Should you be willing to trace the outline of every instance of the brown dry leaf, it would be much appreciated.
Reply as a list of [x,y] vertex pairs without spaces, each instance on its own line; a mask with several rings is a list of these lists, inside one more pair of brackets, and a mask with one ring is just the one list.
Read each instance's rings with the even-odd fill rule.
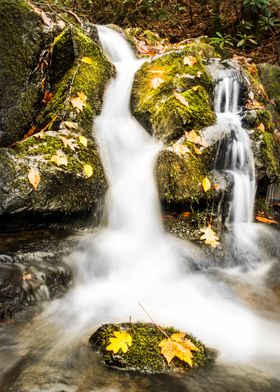
[[42,102],[46,104],[51,101],[52,97],[53,97],[53,93],[45,91],[43,97]]
[[174,94],[174,95],[178,101],[179,101],[185,106],[189,106],[189,104],[181,94],[175,91]]
[[189,55],[191,56],[188,56],[184,57],[183,62],[184,65],[192,66],[196,64],[197,62],[197,61],[196,57]]
[[28,174],[28,179],[34,188],[36,190],[40,182],[40,174],[38,170],[38,169],[31,167]]
[[83,110],[83,109],[86,104],[87,97],[83,92],[79,92],[76,97],[71,98],[70,101],[73,107],[77,109],[79,112]]
[[262,123],[261,122],[257,128],[258,130],[265,131],[265,125]]
[[176,357],[185,362],[189,364],[190,367],[192,367],[192,351],[200,351],[189,339],[185,338],[185,333],[172,334],[171,338],[165,339],[158,344],[161,348],[161,353],[165,358],[169,365],[174,357]]
[[24,135],[22,140],[24,140],[31,136],[35,133],[36,129],[37,128],[33,125],[25,135]]
[[93,59],[92,59],[89,57],[84,57],[80,60],[83,62],[87,64],[91,64],[89,65],[93,64]]
[[219,190],[220,189],[220,185],[216,183],[213,183],[213,186],[215,190]]
[[245,107],[245,108],[250,110],[257,109],[264,109],[264,106],[259,102],[255,100],[250,100],[246,102]]
[[70,121],[65,121],[61,124],[64,125],[69,129],[73,129],[78,130],[79,128],[79,127],[78,123],[77,123]]
[[64,165],[66,166],[68,165],[68,161],[67,157],[63,151],[62,150],[58,150],[55,156],[54,154],[50,160],[52,162],[53,162],[58,166]]
[[185,145],[177,143],[175,143],[172,147],[173,151],[178,154],[182,155],[186,155],[185,154],[190,152],[190,149]]
[[22,280],[24,281],[33,279],[32,278],[32,274],[28,273],[23,273],[22,276]]
[[58,137],[63,141],[64,145],[64,147],[68,147],[72,150],[75,151],[76,148],[78,148],[78,144],[76,143],[76,139],[72,138],[68,138],[61,136]]
[[202,181],[202,185],[204,192],[206,192],[210,190],[211,188],[211,183],[208,177],[204,177]]
[[182,214],[182,216],[186,218],[190,216],[191,214],[192,213],[188,211],[184,211]]
[[278,224],[278,222],[274,220],[257,215],[255,219],[260,222],[268,224]]
[[81,135],[80,137],[79,135],[79,142],[86,147],[87,147],[88,142],[87,138]]
[[164,80],[158,77],[156,77],[152,79],[151,82],[151,87],[154,89],[158,88],[164,81]]
[[189,132],[187,132],[186,130],[185,135],[186,140],[191,142],[202,146],[206,148],[208,146],[207,142],[202,139],[200,135],[199,135],[193,130]]
[[201,232],[204,233],[200,238],[202,240],[204,240],[205,244],[208,244],[215,248],[219,245],[219,238],[216,233],[215,233],[209,224],[207,228],[200,229]]

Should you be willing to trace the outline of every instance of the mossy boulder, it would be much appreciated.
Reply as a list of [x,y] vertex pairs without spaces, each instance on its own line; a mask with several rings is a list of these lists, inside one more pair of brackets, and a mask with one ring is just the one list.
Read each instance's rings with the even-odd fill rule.
[[[40,100],[35,109],[29,108],[30,115],[33,119],[32,125],[23,138],[15,143],[9,148],[0,148],[0,157],[1,177],[0,184],[0,214],[5,220],[8,215],[27,213],[56,213],[69,214],[80,212],[90,211],[97,206],[107,189],[107,182],[92,129],[94,117],[100,113],[104,92],[108,82],[114,74],[114,69],[90,34],[81,28],[67,25],[64,30],[55,37],[53,42],[48,48],[42,48],[45,58],[44,75],[36,90]],[[36,191],[28,179],[28,174],[31,168],[37,170],[40,176],[40,182]],[[54,161],[57,156],[63,156],[63,163]],[[30,55],[35,64],[38,59],[33,57],[33,51]],[[90,167],[90,171],[85,170]]]
[[213,111],[212,98],[213,81],[208,73],[204,64],[204,59],[215,55],[214,49],[208,44],[195,41],[187,45],[182,49],[165,53],[157,57],[150,62],[144,63],[136,75],[132,91],[132,111],[135,116],[147,129],[151,133],[164,142],[169,142],[178,138],[183,135],[185,130],[200,129],[211,124],[215,123],[216,116]]
[[[172,373],[183,373],[193,369],[186,363],[175,357],[169,364],[161,353],[160,342],[167,338],[159,328],[153,324],[143,323],[138,322],[136,323],[106,324],[99,328],[90,338],[90,342],[93,347],[99,351],[106,365],[120,369],[138,371],[148,373],[161,373],[165,372]],[[198,349],[198,351],[192,351],[193,356],[192,360],[194,368],[205,366],[213,361],[213,352],[211,352],[198,340],[190,334],[186,333],[186,338],[190,340]],[[116,331],[121,332],[126,332],[130,334],[132,338],[132,343],[127,352],[123,353],[121,350],[115,354],[111,351],[105,349],[110,343],[110,338],[113,338]],[[173,328],[161,328],[167,336],[171,337],[172,334],[181,332]]]
[[23,134],[25,129],[31,126],[34,115],[34,110],[39,99],[40,93],[37,87],[39,71],[37,67],[40,55],[47,37],[43,30],[43,23],[40,17],[32,11],[30,7],[25,1],[19,0],[0,0],[0,92],[0,145],[5,146],[13,143]]

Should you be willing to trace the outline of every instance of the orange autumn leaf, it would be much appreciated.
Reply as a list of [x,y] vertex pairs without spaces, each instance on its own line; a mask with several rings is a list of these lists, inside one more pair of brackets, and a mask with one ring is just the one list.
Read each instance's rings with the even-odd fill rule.
[[182,214],[182,216],[186,218],[190,216],[191,214],[192,213],[188,211],[184,211]]
[[28,175],[28,179],[34,188],[36,190],[40,182],[40,174],[38,170],[39,169],[31,168],[30,169]]
[[176,357],[185,362],[189,364],[190,367],[192,367],[192,351],[200,351],[190,340],[185,337],[185,333],[175,333],[171,337],[160,342],[159,345],[161,348],[161,353],[165,358],[169,365],[174,357]]
[[278,222],[274,220],[257,215],[255,219],[260,222],[268,224],[277,224]]

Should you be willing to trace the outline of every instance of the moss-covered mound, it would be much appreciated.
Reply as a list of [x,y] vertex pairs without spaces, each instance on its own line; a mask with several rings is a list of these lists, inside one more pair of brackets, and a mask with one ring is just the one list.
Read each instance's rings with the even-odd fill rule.
[[[27,105],[28,116],[18,111],[22,126],[20,129],[14,124],[13,144],[8,147],[0,148],[0,166],[1,170],[0,193],[0,214],[5,220],[7,215],[29,213],[73,213],[92,210],[102,198],[107,188],[107,183],[92,129],[93,119],[101,110],[104,91],[110,78],[114,75],[114,69],[96,43],[95,26],[77,27],[66,25],[61,33],[56,26],[52,29],[53,41],[44,47],[38,37],[33,38],[41,49],[39,58],[33,51],[27,52],[25,61],[34,65],[35,69],[39,69],[40,79],[34,87],[30,103],[24,93],[17,98],[20,105]],[[35,189],[28,178],[31,168],[39,174],[39,185]],[[24,31],[17,30],[18,20],[9,21],[16,32],[21,35],[21,41],[28,45]],[[10,74],[11,83],[17,83],[18,71],[12,67]],[[33,11],[24,3],[19,3],[33,19],[37,20]],[[36,31],[36,22],[33,27],[31,23],[26,27],[27,32]],[[25,73],[21,81],[28,85],[28,77]],[[7,14],[0,14],[1,22]],[[4,133],[9,128],[5,122]],[[36,106],[32,104],[36,96]],[[10,85],[9,92],[14,92]]]
[[[172,359],[169,365],[164,357],[161,353],[160,342],[167,338],[155,324],[139,323],[106,324],[101,327],[91,336],[90,341],[93,347],[99,351],[106,365],[122,369],[129,370],[140,371],[150,373],[159,373],[163,372],[182,373],[190,370],[192,368],[186,363],[177,358]],[[193,351],[192,364],[194,368],[204,366],[213,360],[213,353],[210,353],[202,343],[191,335],[187,333],[186,338],[190,340],[198,349],[198,351]],[[132,338],[132,343],[125,354],[120,350],[115,354],[111,351],[106,350],[110,342],[110,338],[113,338],[116,331],[129,333]],[[162,329],[168,337],[175,333],[179,333],[179,331],[171,327]]]
[[132,111],[136,118],[153,134],[158,138],[166,142],[169,142],[183,135],[185,130],[200,129],[211,124],[215,123],[216,117],[212,107],[212,94],[213,84],[210,76],[207,72],[204,64],[203,59],[215,56],[215,52],[211,45],[199,41],[195,41],[178,50],[169,52],[159,56],[149,63],[145,63],[136,74],[132,92]]
[[32,11],[25,1],[19,0],[0,0],[0,7],[0,85],[0,145],[8,145],[17,140],[23,133],[25,128],[29,126],[32,122],[34,114],[34,109],[39,98],[39,92],[37,87],[38,77],[36,70],[42,48],[47,37],[43,30],[43,23],[39,16]]

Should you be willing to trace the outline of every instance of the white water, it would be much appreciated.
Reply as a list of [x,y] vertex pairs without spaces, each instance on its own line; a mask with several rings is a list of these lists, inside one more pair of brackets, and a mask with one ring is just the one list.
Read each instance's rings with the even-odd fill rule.
[[[173,242],[164,232],[161,225],[158,199],[153,176],[153,165],[160,145],[152,139],[130,114],[129,105],[130,92],[134,74],[141,62],[134,57],[129,46],[119,34],[105,27],[98,28],[100,38],[117,69],[117,77],[111,83],[105,96],[103,109],[100,117],[96,119],[95,128],[103,160],[110,182],[110,193],[108,197],[108,225],[95,236],[89,235],[82,242],[80,248],[72,256],[72,261],[77,268],[76,284],[72,291],[63,299],[55,301],[46,314],[56,320],[59,313],[61,325],[71,337],[79,336],[83,331],[92,330],[102,323],[140,320],[151,322],[138,304],[140,302],[158,323],[164,325],[174,325],[182,330],[192,332],[207,344],[219,350],[221,360],[245,362],[277,375],[280,356],[280,345],[279,326],[276,322],[265,320],[254,314],[239,300],[234,298],[230,290],[222,283],[201,273],[190,273]],[[195,257],[191,247],[187,242],[185,254]]]

